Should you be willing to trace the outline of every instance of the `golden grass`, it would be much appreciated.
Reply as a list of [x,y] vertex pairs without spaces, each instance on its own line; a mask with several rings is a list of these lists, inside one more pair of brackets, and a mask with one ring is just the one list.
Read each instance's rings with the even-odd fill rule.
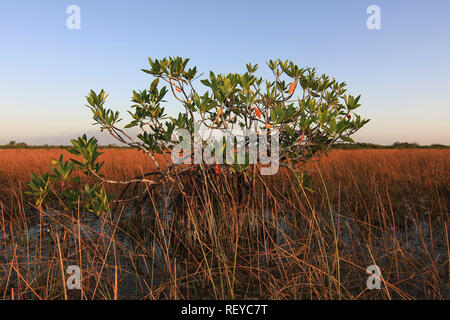
[[[450,150],[335,150],[317,166],[313,165],[313,195],[303,189],[284,173],[259,180],[255,188],[246,186],[230,177],[217,177],[216,186],[202,181],[191,181],[188,196],[176,195],[170,187],[163,190],[149,190],[147,200],[132,209],[121,206],[114,214],[94,219],[97,227],[83,211],[69,212],[57,207],[52,210],[33,210],[21,195],[32,172],[40,173],[48,170],[50,160],[68,152],[60,150],[0,150],[0,298],[19,299],[35,298],[56,299],[74,298],[91,299],[137,298],[144,299],[224,298],[309,299],[449,299],[450,253],[448,230],[448,208],[450,196]],[[123,149],[104,149],[104,175],[111,179],[125,179],[153,170],[152,162],[139,152]],[[79,265],[82,271],[82,290],[67,292],[64,282],[64,268],[73,264]],[[368,290],[365,286],[367,265],[379,264],[383,277],[382,290]],[[38,239],[25,236],[31,227],[29,212],[41,223]],[[135,287],[130,288],[130,276]]]
[[[391,185],[391,187],[408,187],[411,191],[418,192],[425,189],[429,191],[436,187],[448,186],[450,182],[450,149],[430,150],[399,149],[373,150],[334,150],[328,156],[321,159],[320,166],[321,172],[331,190],[338,189],[345,193],[355,183],[368,186],[372,180],[381,185]],[[23,185],[30,180],[31,173],[43,173],[49,170],[51,159],[57,159],[62,153],[65,159],[72,158],[71,154],[65,150],[57,149],[0,149],[0,177],[1,187],[0,192],[3,196],[10,189],[10,183]],[[104,154],[99,159],[106,162],[102,170],[106,177],[112,179],[126,179],[154,170],[153,162],[144,154],[135,150],[123,149],[103,149]],[[161,166],[165,166],[164,156],[157,156]],[[314,169],[314,165],[309,167]]]

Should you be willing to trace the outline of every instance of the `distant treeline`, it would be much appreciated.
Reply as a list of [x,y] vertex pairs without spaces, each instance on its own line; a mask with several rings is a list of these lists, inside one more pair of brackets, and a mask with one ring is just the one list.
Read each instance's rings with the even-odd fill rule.
[[450,148],[450,146],[439,144],[434,144],[422,146],[417,143],[400,142],[396,142],[391,145],[381,145],[370,143],[338,143],[334,145],[334,148],[339,149],[443,149]]
[[[11,141],[8,144],[4,145],[0,145],[0,149],[66,149],[70,147],[71,146],[65,145],[46,145],[48,144],[40,145],[29,145],[23,142],[19,142]],[[114,144],[110,144],[108,145],[104,145],[99,147],[106,148],[130,148],[127,146],[118,146]]]
[[[334,144],[334,148],[339,149],[346,149],[350,150],[357,149],[445,149],[450,148],[450,146],[439,144],[433,144],[425,146],[422,146],[417,143],[400,142],[396,142],[391,145],[382,145],[370,143],[338,143]],[[64,145],[47,145],[47,144],[38,146],[36,145],[28,145],[23,142],[18,142],[12,141],[5,145],[0,145],[0,149],[65,149],[69,147]],[[113,144],[99,146],[102,148],[130,148],[127,146],[118,146]]]

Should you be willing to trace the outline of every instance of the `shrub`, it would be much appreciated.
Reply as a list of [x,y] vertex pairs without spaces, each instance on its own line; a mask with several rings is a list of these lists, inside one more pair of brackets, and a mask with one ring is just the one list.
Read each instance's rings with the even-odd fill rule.
[[[82,170],[90,181],[80,191],[64,190],[59,196],[71,202],[82,196],[90,210],[98,214],[104,209],[108,199],[103,188],[104,183],[128,184],[134,182],[156,184],[175,181],[182,191],[181,175],[231,174],[252,179],[257,173],[257,167],[247,154],[239,163],[237,150],[226,145],[222,150],[214,149],[215,156],[223,150],[234,160],[224,165],[212,166],[205,161],[186,167],[174,162],[163,171],[155,158],[154,154],[163,154],[170,163],[169,154],[181,144],[189,142],[177,133],[183,130],[192,136],[196,134],[199,125],[229,134],[233,129],[251,130],[259,135],[263,132],[269,140],[279,136],[279,155],[278,164],[297,174],[299,184],[309,181],[302,170],[302,164],[317,158],[328,151],[336,141],[353,142],[350,136],[368,122],[354,112],[359,106],[360,96],[346,95],[346,84],[324,75],[318,75],[314,68],[300,68],[291,61],[271,60],[267,64],[273,75],[272,81],[256,76],[258,65],[247,64],[245,73],[216,74],[211,71],[208,77],[201,80],[202,88],[197,88],[199,75],[196,67],[188,68],[189,59],[168,57],[161,60],[149,58],[150,67],[142,71],[154,77],[149,88],[141,91],[133,91],[132,100],[131,122],[121,128],[117,125],[122,120],[119,113],[106,107],[107,94],[102,90],[97,93],[91,90],[87,97],[87,106],[92,112],[95,123],[108,132],[121,143],[140,150],[148,155],[154,162],[156,171],[128,181],[110,181],[100,174],[102,164],[98,162],[97,140],[84,136],[72,141],[71,153],[80,157],[81,161],[73,159],[65,163],[62,158],[53,162],[53,173],[39,177],[34,176],[30,186],[39,206],[52,191],[48,186],[57,181],[66,181],[74,169]],[[164,109],[165,97],[170,92],[183,109],[176,117],[167,116]],[[224,137],[210,141],[202,141],[202,147],[222,142]],[[136,128],[140,131],[136,138],[125,130],[129,128]],[[191,150],[186,159],[195,158],[195,152]],[[248,148],[250,140],[243,142]],[[269,147],[270,155],[275,151]]]

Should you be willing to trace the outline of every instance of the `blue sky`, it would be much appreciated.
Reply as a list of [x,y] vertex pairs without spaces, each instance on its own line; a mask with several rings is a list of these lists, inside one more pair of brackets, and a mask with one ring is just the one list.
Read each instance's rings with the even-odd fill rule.
[[[191,63],[204,72],[243,72],[247,62],[257,63],[261,66],[260,75],[267,76],[265,61],[276,58],[291,59],[298,65],[316,67],[319,72],[328,74],[348,83],[349,93],[362,95],[360,114],[373,120],[354,137],[359,141],[390,144],[396,141],[415,141],[421,144],[441,143],[450,145],[450,1],[379,0],[305,1],[211,1],[160,1],[105,1],[101,0],[5,1],[0,2],[0,145],[13,140],[31,143],[63,144],[79,134],[95,130],[84,99],[90,89],[98,90],[103,88],[110,94],[109,105],[124,113],[129,108],[132,89],[146,89],[153,79],[139,70],[148,66],[147,57],[182,56],[191,58]],[[81,8],[81,30],[66,29],[67,7],[73,4]],[[367,7],[373,4],[381,8],[381,30],[367,30]],[[168,112],[177,112],[180,106],[169,100]]]

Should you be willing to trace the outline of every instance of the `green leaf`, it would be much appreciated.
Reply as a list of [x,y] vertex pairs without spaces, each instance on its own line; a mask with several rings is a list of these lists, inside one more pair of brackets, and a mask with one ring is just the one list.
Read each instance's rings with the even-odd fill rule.
[[352,143],[356,142],[351,138],[347,136],[342,136],[339,138],[343,141],[351,143]]

